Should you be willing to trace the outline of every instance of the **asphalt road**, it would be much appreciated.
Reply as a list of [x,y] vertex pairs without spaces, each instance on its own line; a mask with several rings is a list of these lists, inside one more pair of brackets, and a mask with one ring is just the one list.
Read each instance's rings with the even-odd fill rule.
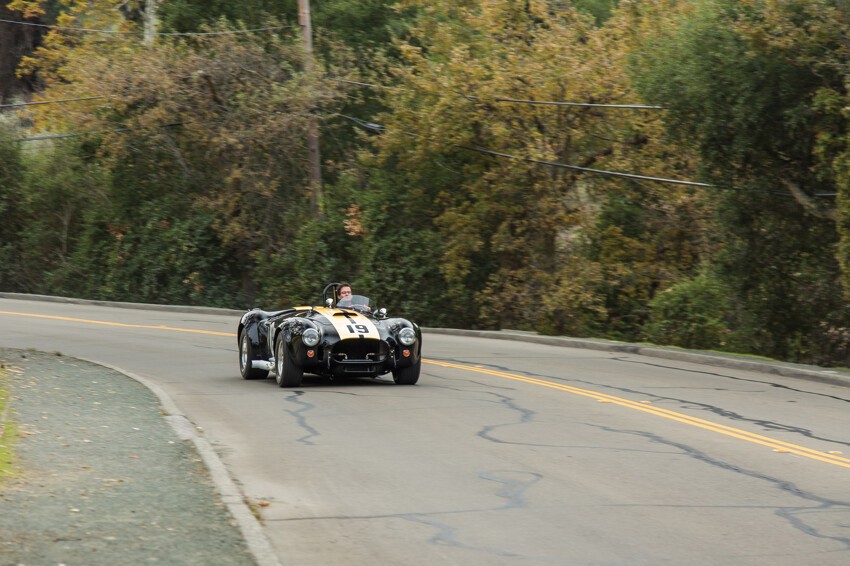
[[138,310],[0,299],[0,347],[34,348],[105,363],[140,376],[165,391],[212,444],[247,498],[270,503],[260,509],[265,534],[284,565],[515,565],[526,564],[591,565],[843,565],[850,563],[850,389],[832,384],[621,353],[426,333],[424,351],[427,360],[417,387],[396,386],[388,379],[334,382],[308,377],[301,388],[280,390],[273,381],[247,382],[239,378],[235,335],[237,316]]

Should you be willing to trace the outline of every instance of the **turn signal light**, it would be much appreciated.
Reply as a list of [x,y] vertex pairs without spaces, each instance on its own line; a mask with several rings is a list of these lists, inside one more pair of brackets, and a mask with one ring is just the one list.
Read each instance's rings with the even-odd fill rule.
[[315,355],[315,351],[311,349],[312,350],[307,350],[307,357],[309,358],[313,358]]
[[410,356],[410,350],[406,349],[405,348],[402,352],[404,358],[405,357],[406,358]]

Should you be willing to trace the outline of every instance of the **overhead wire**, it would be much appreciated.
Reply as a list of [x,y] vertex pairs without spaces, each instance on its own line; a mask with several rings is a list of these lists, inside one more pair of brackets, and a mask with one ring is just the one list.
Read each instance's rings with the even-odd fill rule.
[[[498,102],[535,105],[563,106],[568,107],[581,107],[600,108],[623,109],[664,110],[664,106],[633,104],[611,104],[593,103],[537,100],[512,98],[506,97],[497,97],[492,100]],[[334,78],[329,78],[329,80],[350,84],[374,88],[400,90],[401,91],[410,91],[406,88],[382,85],[371,83]],[[457,94],[471,101],[478,101],[482,99],[476,96]]]
[[48,104],[69,102],[90,100],[107,98],[104,96],[88,96],[90,97],[85,97],[62,99],[43,101],[26,102],[22,103],[0,104],[0,109],[4,109]]
[[328,77],[328,80],[349,84],[360,86],[366,86],[374,88],[394,89],[399,90],[405,91],[410,90],[402,87],[393,87],[363,82],[355,81],[351,80]]
[[[52,25],[3,19],[0,19],[0,23],[4,23],[74,32],[89,33],[96,33],[122,35],[137,35],[142,36],[146,33],[142,31],[128,31],[82,28]],[[155,32],[151,35],[158,36],[198,36],[221,35],[252,33],[285,29],[294,29],[300,26],[289,25],[287,26],[275,26],[242,30],[235,30],[211,32]]]
[[[666,109],[662,106],[633,104],[613,104],[591,103],[564,102],[560,101],[539,101],[499,97],[494,99],[497,102],[521,103],[525,104],[536,105],[569,106],[599,108],[635,109],[644,109],[661,110]],[[477,100],[477,96],[472,98]]]
[[683,180],[655,177],[637,174],[610,171],[590,168],[546,160],[541,160],[498,152],[479,147],[458,145],[459,148],[499,157],[508,158],[538,164],[596,174],[624,178],[662,183],[709,188],[717,188],[716,185],[705,183]]
[[[96,131],[78,132],[45,135],[41,136],[33,136],[15,139],[16,142],[24,142],[39,141],[63,139],[79,137],[91,135],[97,135],[106,133],[123,132],[130,131],[130,128],[113,128],[115,129],[100,130]],[[175,122],[159,126],[162,128],[169,128],[184,125],[184,122]]]
[[[491,150],[485,148],[455,144],[455,147],[484,154],[529,162],[553,167],[569,169],[584,172],[639,180],[711,188],[716,186],[710,184],[683,180],[654,177],[636,174],[617,172],[590,168],[574,165],[551,161],[534,159]],[[387,129],[382,125],[341,114],[337,115],[349,120],[362,127],[378,132],[383,132]]]
[[105,130],[86,132],[69,133],[27,137],[14,139],[17,142],[25,142],[64,139],[84,136],[89,135],[95,135],[105,133],[127,131],[127,128],[118,128],[120,129]]
[[[559,168],[574,170],[582,172],[636,180],[708,188],[721,188],[716,185],[698,182],[589,168],[576,165],[519,156],[478,147],[455,145],[459,148],[493,156],[507,158]],[[544,101],[498,97],[493,101],[537,105],[564,106],[604,108],[664,110],[664,106],[632,104],[617,104],[583,103],[560,101]],[[244,33],[294,28],[298,26],[279,26],[273,27],[225,32],[167,33],[157,33],[154,35],[213,35],[231,33]],[[142,32],[121,32],[106,30],[97,30],[81,28],[69,28],[0,19],[1,22],[75,31],[134,34]],[[86,132],[22,138],[15,140],[20,142],[68,138],[105,132]],[[104,97],[94,96],[60,100],[0,105],[0,109],[12,107],[96,99]],[[336,114],[341,117],[347,119],[364,128],[378,132],[385,132],[385,126],[342,114]],[[335,78],[328,78],[333,81],[365,87],[410,90],[402,87],[391,87],[371,83]],[[478,101],[480,97],[463,95],[467,99]],[[819,194],[815,196],[835,196],[831,194]],[[774,194],[788,195],[784,193],[770,192]],[[108,130],[109,131],[123,131],[126,129]],[[179,123],[164,126],[179,125]]]
[[[523,161],[552,167],[568,169],[586,173],[623,178],[638,181],[646,181],[667,184],[671,184],[701,188],[711,188],[721,190],[730,190],[738,192],[755,192],[767,194],[772,194],[785,197],[792,197],[792,195],[775,191],[751,190],[734,187],[726,187],[718,185],[693,181],[649,176],[645,175],[604,170],[585,167],[569,164],[514,155],[503,152],[499,152],[480,147],[454,144],[454,146],[465,150],[493,156]],[[386,127],[380,124],[341,114],[337,115],[365,128],[380,133],[386,132]],[[407,133],[410,137],[419,137],[415,134]]]
[[[547,160],[540,160],[487,149],[482,147],[453,144],[457,148],[487,155],[522,161],[551,167],[567,169],[587,173],[634,180],[703,188],[725,189],[723,187],[712,184],[693,181],[650,176],[639,174],[613,171],[591,168]],[[129,131],[128,127],[115,129],[77,133],[70,133],[28,137],[15,139],[16,142],[25,142],[63,139],[107,133]],[[339,113],[335,115],[348,120],[361,127],[379,133],[383,133],[387,130],[384,125]],[[788,197],[792,195],[773,191],[747,191],[743,189],[728,186],[728,190],[773,194]],[[183,121],[163,125],[164,128],[183,125]],[[813,195],[817,197],[836,196],[824,193]],[[412,137],[419,137],[414,133],[407,133]]]

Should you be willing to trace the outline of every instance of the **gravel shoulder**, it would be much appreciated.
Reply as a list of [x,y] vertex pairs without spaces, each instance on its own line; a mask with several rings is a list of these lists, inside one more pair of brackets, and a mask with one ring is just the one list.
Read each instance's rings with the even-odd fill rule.
[[146,564],[239,566],[257,564],[238,526],[221,497],[194,443],[176,432],[156,395],[142,384],[112,369],[63,356],[26,351],[0,349],[0,360],[9,375],[5,381],[10,397],[5,417],[17,429],[16,476],[0,483],[0,565],[133,565]]

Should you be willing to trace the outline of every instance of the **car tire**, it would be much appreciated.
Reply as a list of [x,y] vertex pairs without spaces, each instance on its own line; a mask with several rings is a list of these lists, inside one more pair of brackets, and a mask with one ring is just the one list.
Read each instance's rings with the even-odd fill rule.
[[276,381],[279,387],[297,387],[301,385],[303,378],[303,369],[299,367],[291,360],[291,356],[287,355],[283,334],[280,334],[275,343],[275,357]]
[[421,359],[414,364],[410,366],[396,369],[392,371],[394,381],[396,384],[403,385],[412,385],[416,384],[419,378],[421,367]]
[[251,363],[255,358],[254,348],[245,330],[240,333],[239,344],[239,362],[241,377],[246,380],[265,379],[268,375],[268,370],[257,368],[253,368]]

